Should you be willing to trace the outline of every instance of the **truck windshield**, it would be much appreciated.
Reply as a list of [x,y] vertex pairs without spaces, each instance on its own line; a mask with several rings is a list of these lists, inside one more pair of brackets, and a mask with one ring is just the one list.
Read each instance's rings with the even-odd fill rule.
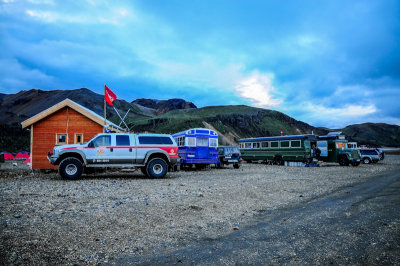
[[347,148],[347,143],[345,142],[336,142],[336,148]]

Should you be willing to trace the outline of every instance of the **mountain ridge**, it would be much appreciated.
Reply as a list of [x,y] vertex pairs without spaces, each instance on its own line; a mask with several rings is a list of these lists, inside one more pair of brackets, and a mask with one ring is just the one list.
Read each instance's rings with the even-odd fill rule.
[[[325,134],[333,130],[321,127],[315,127],[305,122],[297,120],[279,111],[240,105],[207,106],[198,108],[192,103],[181,99],[160,100],[150,99],[145,99],[147,103],[143,103],[143,98],[130,102],[120,99],[114,100],[114,106],[122,116],[129,110],[126,121],[130,129],[137,132],[175,133],[188,128],[208,126],[217,130],[223,134],[220,140],[221,144],[236,142],[241,138],[280,135],[282,130],[285,135],[308,134]],[[63,100],[68,98],[103,116],[104,96],[96,93],[86,88],[71,90],[59,90],[47,91],[35,89],[21,91],[14,94],[0,94],[0,112],[3,114],[0,119],[0,124],[4,132],[17,132],[23,137],[24,149],[29,149],[29,137],[26,132],[19,130],[21,122]],[[349,140],[372,146],[383,146],[400,147],[400,126],[382,123],[364,123],[360,124],[349,125],[339,130],[348,136]],[[13,139],[2,134],[0,149],[13,149]],[[119,119],[112,106],[107,105],[107,119],[119,124]]]

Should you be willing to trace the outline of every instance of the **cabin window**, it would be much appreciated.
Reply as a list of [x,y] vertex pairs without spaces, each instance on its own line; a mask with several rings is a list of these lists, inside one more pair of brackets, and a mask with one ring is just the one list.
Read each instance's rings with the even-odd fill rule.
[[68,134],[64,133],[57,133],[56,136],[56,144],[58,145],[62,145],[67,144],[67,142]]
[[276,148],[279,147],[279,142],[278,141],[274,141],[270,143],[270,147],[272,148]]
[[289,141],[281,141],[280,143],[280,147],[283,148],[288,148],[289,146]]
[[301,147],[301,141],[299,140],[294,140],[296,141],[291,141],[291,147],[293,148],[297,148]]
[[83,142],[83,133],[75,133],[75,144],[82,144]]
[[130,142],[129,135],[116,135],[116,145],[119,146],[130,146]]
[[209,141],[209,146],[212,147],[218,147],[218,139],[216,139],[210,138]]
[[268,146],[268,142],[262,142],[261,144],[262,148],[268,148],[269,144]]
[[253,143],[253,148],[260,148],[260,143]]
[[186,146],[190,146],[192,147],[196,146],[196,138],[192,137],[187,137],[186,140]]
[[205,147],[209,146],[209,143],[208,138],[197,138],[197,146],[200,146]]

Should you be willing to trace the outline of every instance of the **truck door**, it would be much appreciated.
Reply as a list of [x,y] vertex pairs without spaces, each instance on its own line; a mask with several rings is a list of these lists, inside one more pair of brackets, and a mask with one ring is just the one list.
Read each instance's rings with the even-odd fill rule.
[[110,163],[115,164],[133,164],[135,161],[136,154],[136,150],[134,147],[134,140],[133,136],[126,134],[116,134],[115,137],[115,146],[113,143],[113,145],[110,149]]
[[153,145],[148,145],[146,141],[145,140],[146,137],[140,136],[141,140],[142,138],[142,143],[141,143],[138,135],[134,135],[135,143],[135,148],[136,152],[135,163],[139,164],[143,164],[145,159],[146,154],[148,150],[146,147],[147,146],[155,146]]
[[100,164],[109,163],[110,150],[111,142],[111,135],[102,135],[98,136],[89,142],[87,147],[85,147],[85,153],[87,161],[88,164],[97,165],[95,164]]

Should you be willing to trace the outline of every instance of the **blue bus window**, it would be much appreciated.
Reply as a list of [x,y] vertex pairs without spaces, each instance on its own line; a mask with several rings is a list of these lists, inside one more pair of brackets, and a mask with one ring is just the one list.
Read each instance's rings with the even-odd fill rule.
[[202,146],[207,147],[209,146],[208,139],[209,138],[198,137],[196,143],[197,141],[197,146]]

